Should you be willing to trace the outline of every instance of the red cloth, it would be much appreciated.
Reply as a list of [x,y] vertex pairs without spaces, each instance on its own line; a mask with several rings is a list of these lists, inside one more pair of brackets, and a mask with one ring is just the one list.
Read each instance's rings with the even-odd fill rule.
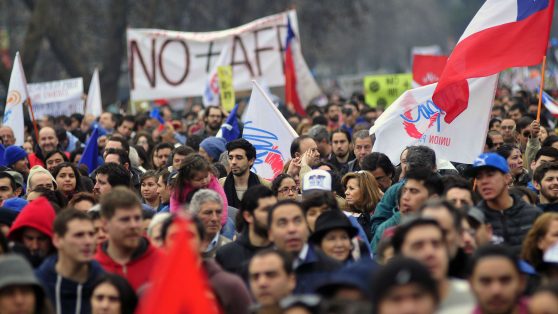
[[28,155],[29,165],[30,163],[30,168],[37,165],[44,167],[45,167],[45,165],[43,161],[38,157],[37,156],[35,153],[32,153]]
[[163,313],[216,314],[220,312],[214,293],[210,289],[207,277],[202,267],[199,255],[193,252],[191,243],[192,237],[187,221],[179,218],[172,224],[176,224],[179,231],[173,236],[174,241],[167,254],[164,254],[157,264],[151,278],[151,286],[142,299],[137,313]]
[[284,68],[285,76],[285,101],[287,105],[292,105],[297,113],[305,117],[306,113],[298,96],[297,85],[296,70],[294,62],[292,47],[295,40],[295,35],[289,20],[288,25],[287,38],[285,54],[285,64]]
[[19,231],[26,227],[30,227],[35,229],[46,235],[52,239],[53,235],[53,224],[56,214],[53,208],[45,197],[39,197],[25,206],[21,211],[13,223],[8,234],[9,240],[21,241],[20,237],[21,235]]
[[101,244],[97,250],[95,257],[105,271],[119,275],[127,279],[128,281],[136,291],[143,285],[148,282],[152,270],[162,253],[156,248],[150,244],[148,240],[144,237],[144,244],[147,243],[147,247],[142,252],[138,252],[138,256],[124,265],[116,263],[106,252],[106,247]]

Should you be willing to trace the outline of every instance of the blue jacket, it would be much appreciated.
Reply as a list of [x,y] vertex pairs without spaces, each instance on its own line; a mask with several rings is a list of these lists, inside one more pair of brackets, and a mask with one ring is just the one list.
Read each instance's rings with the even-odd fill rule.
[[92,287],[96,280],[104,271],[98,262],[94,261],[90,262],[89,276],[87,280],[83,285],[62,277],[56,272],[55,267],[58,256],[54,255],[45,260],[36,271],[36,275],[45,289],[48,298],[56,309],[56,313],[67,314],[82,313],[86,314],[91,312],[91,307],[90,300],[92,292]]
[[[390,218],[396,210],[398,201],[398,196],[400,190],[404,184],[405,180],[403,180],[388,188],[380,201],[377,205],[373,215],[371,219],[372,229],[373,236],[376,232],[376,230],[379,226],[381,224]],[[381,233],[379,236],[381,237]]]
[[308,244],[309,245],[307,254],[303,262],[295,268],[296,284],[293,294],[305,294],[314,293],[315,289],[327,276],[331,272],[339,269],[343,266],[341,263],[329,257],[320,251],[315,249],[312,245]]

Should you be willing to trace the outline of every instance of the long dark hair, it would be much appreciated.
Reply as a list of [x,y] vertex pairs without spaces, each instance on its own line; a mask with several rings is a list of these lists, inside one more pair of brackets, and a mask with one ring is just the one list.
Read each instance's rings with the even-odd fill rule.
[[190,183],[189,183],[195,176],[197,174],[201,172],[211,172],[211,165],[204,157],[197,153],[186,156],[181,166],[178,170],[176,179],[173,184],[173,188],[177,196],[177,200],[182,203],[185,202],[188,195],[186,195],[186,190]]
[[64,168],[69,167],[71,168],[74,174],[76,181],[76,186],[74,192],[67,196],[70,200],[74,193],[82,192],[86,191],[83,186],[81,180],[81,174],[77,167],[72,163],[70,162],[64,162],[60,164],[53,168],[52,173],[53,176],[55,180],[60,171]]
[[126,279],[118,275],[107,273],[98,278],[94,284],[91,290],[94,292],[96,288],[102,284],[106,283],[112,285],[118,291],[121,311],[122,314],[133,314],[137,306],[138,302],[138,298],[133,289]]

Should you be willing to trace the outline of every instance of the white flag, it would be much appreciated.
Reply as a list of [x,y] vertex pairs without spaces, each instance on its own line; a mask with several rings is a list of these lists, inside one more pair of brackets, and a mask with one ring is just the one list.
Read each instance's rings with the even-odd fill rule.
[[207,78],[203,95],[202,96],[202,102],[205,107],[210,106],[219,106],[220,102],[220,94],[218,78],[217,71],[219,66],[229,65],[231,57],[229,53],[229,45],[224,45],[219,55],[219,57],[213,67]]
[[17,52],[14,61],[10,79],[3,121],[3,126],[8,126],[13,130],[15,137],[15,145],[22,146],[25,140],[24,125],[24,115],[23,106],[28,98],[27,83],[20,57],[19,52]]
[[87,98],[86,105],[85,114],[90,114],[96,117],[100,116],[102,112],[102,103],[98,70],[99,69],[95,68],[90,84],[88,93]]
[[249,102],[242,119],[244,123],[243,137],[255,146],[256,150],[256,160],[252,169],[256,173],[264,179],[271,180],[280,173],[282,172],[284,164],[290,159],[290,147],[292,142],[298,135],[264,92],[257,82],[252,81],[253,85],[251,96]]
[[432,84],[407,91],[402,95],[379,117],[374,126],[370,129],[370,133],[377,135],[373,150],[387,155],[394,164],[398,164],[401,152],[408,146],[417,145],[425,145],[435,150],[437,158],[462,163],[471,163],[483,151],[498,75],[493,75],[488,77],[471,79],[468,80],[470,93],[468,108],[450,124],[446,123],[443,118],[444,113],[432,102],[432,96],[437,84]]

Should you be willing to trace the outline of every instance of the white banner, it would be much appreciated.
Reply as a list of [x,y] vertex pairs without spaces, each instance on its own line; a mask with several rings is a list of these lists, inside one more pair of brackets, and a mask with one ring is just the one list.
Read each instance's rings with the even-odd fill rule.
[[470,94],[468,108],[450,124],[446,123],[442,117],[443,113],[432,101],[432,96],[437,84],[432,84],[407,91],[396,100],[377,120],[375,124],[370,130],[371,134],[375,133],[376,139],[373,150],[387,155],[394,164],[399,164],[400,155],[405,147],[413,145],[426,145],[435,150],[437,158],[462,163],[471,163],[483,151],[498,75],[494,75],[489,77],[468,79]]
[[83,88],[83,78],[74,78],[72,79],[46,82],[40,83],[28,84],[28,90],[32,103],[35,119],[42,119],[45,115],[58,116],[64,115],[68,116],[74,113],[84,113]]
[[271,180],[280,173],[282,172],[284,165],[290,158],[290,147],[293,140],[298,136],[293,129],[259,85],[254,80],[254,84],[248,105],[242,118],[244,124],[243,133],[243,137],[254,145],[256,152],[256,160],[252,169],[256,173],[264,179]]
[[[127,29],[127,39],[131,97],[132,101],[199,96],[203,95],[208,77],[225,45],[229,45],[228,58],[224,63],[233,67],[234,87],[236,91],[248,90],[252,88],[252,80],[265,80],[270,87],[284,86],[284,51],[287,27],[287,15],[289,16],[294,32],[298,35],[298,24],[295,11],[289,11],[259,19],[250,23],[234,28],[221,31],[197,33],[147,29]],[[310,74],[307,68],[301,66],[297,71],[297,76],[301,82],[306,82]],[[299,48],[296,54],[296,58],[303,58]],[[294,60],[301,64],[304,60]]]

